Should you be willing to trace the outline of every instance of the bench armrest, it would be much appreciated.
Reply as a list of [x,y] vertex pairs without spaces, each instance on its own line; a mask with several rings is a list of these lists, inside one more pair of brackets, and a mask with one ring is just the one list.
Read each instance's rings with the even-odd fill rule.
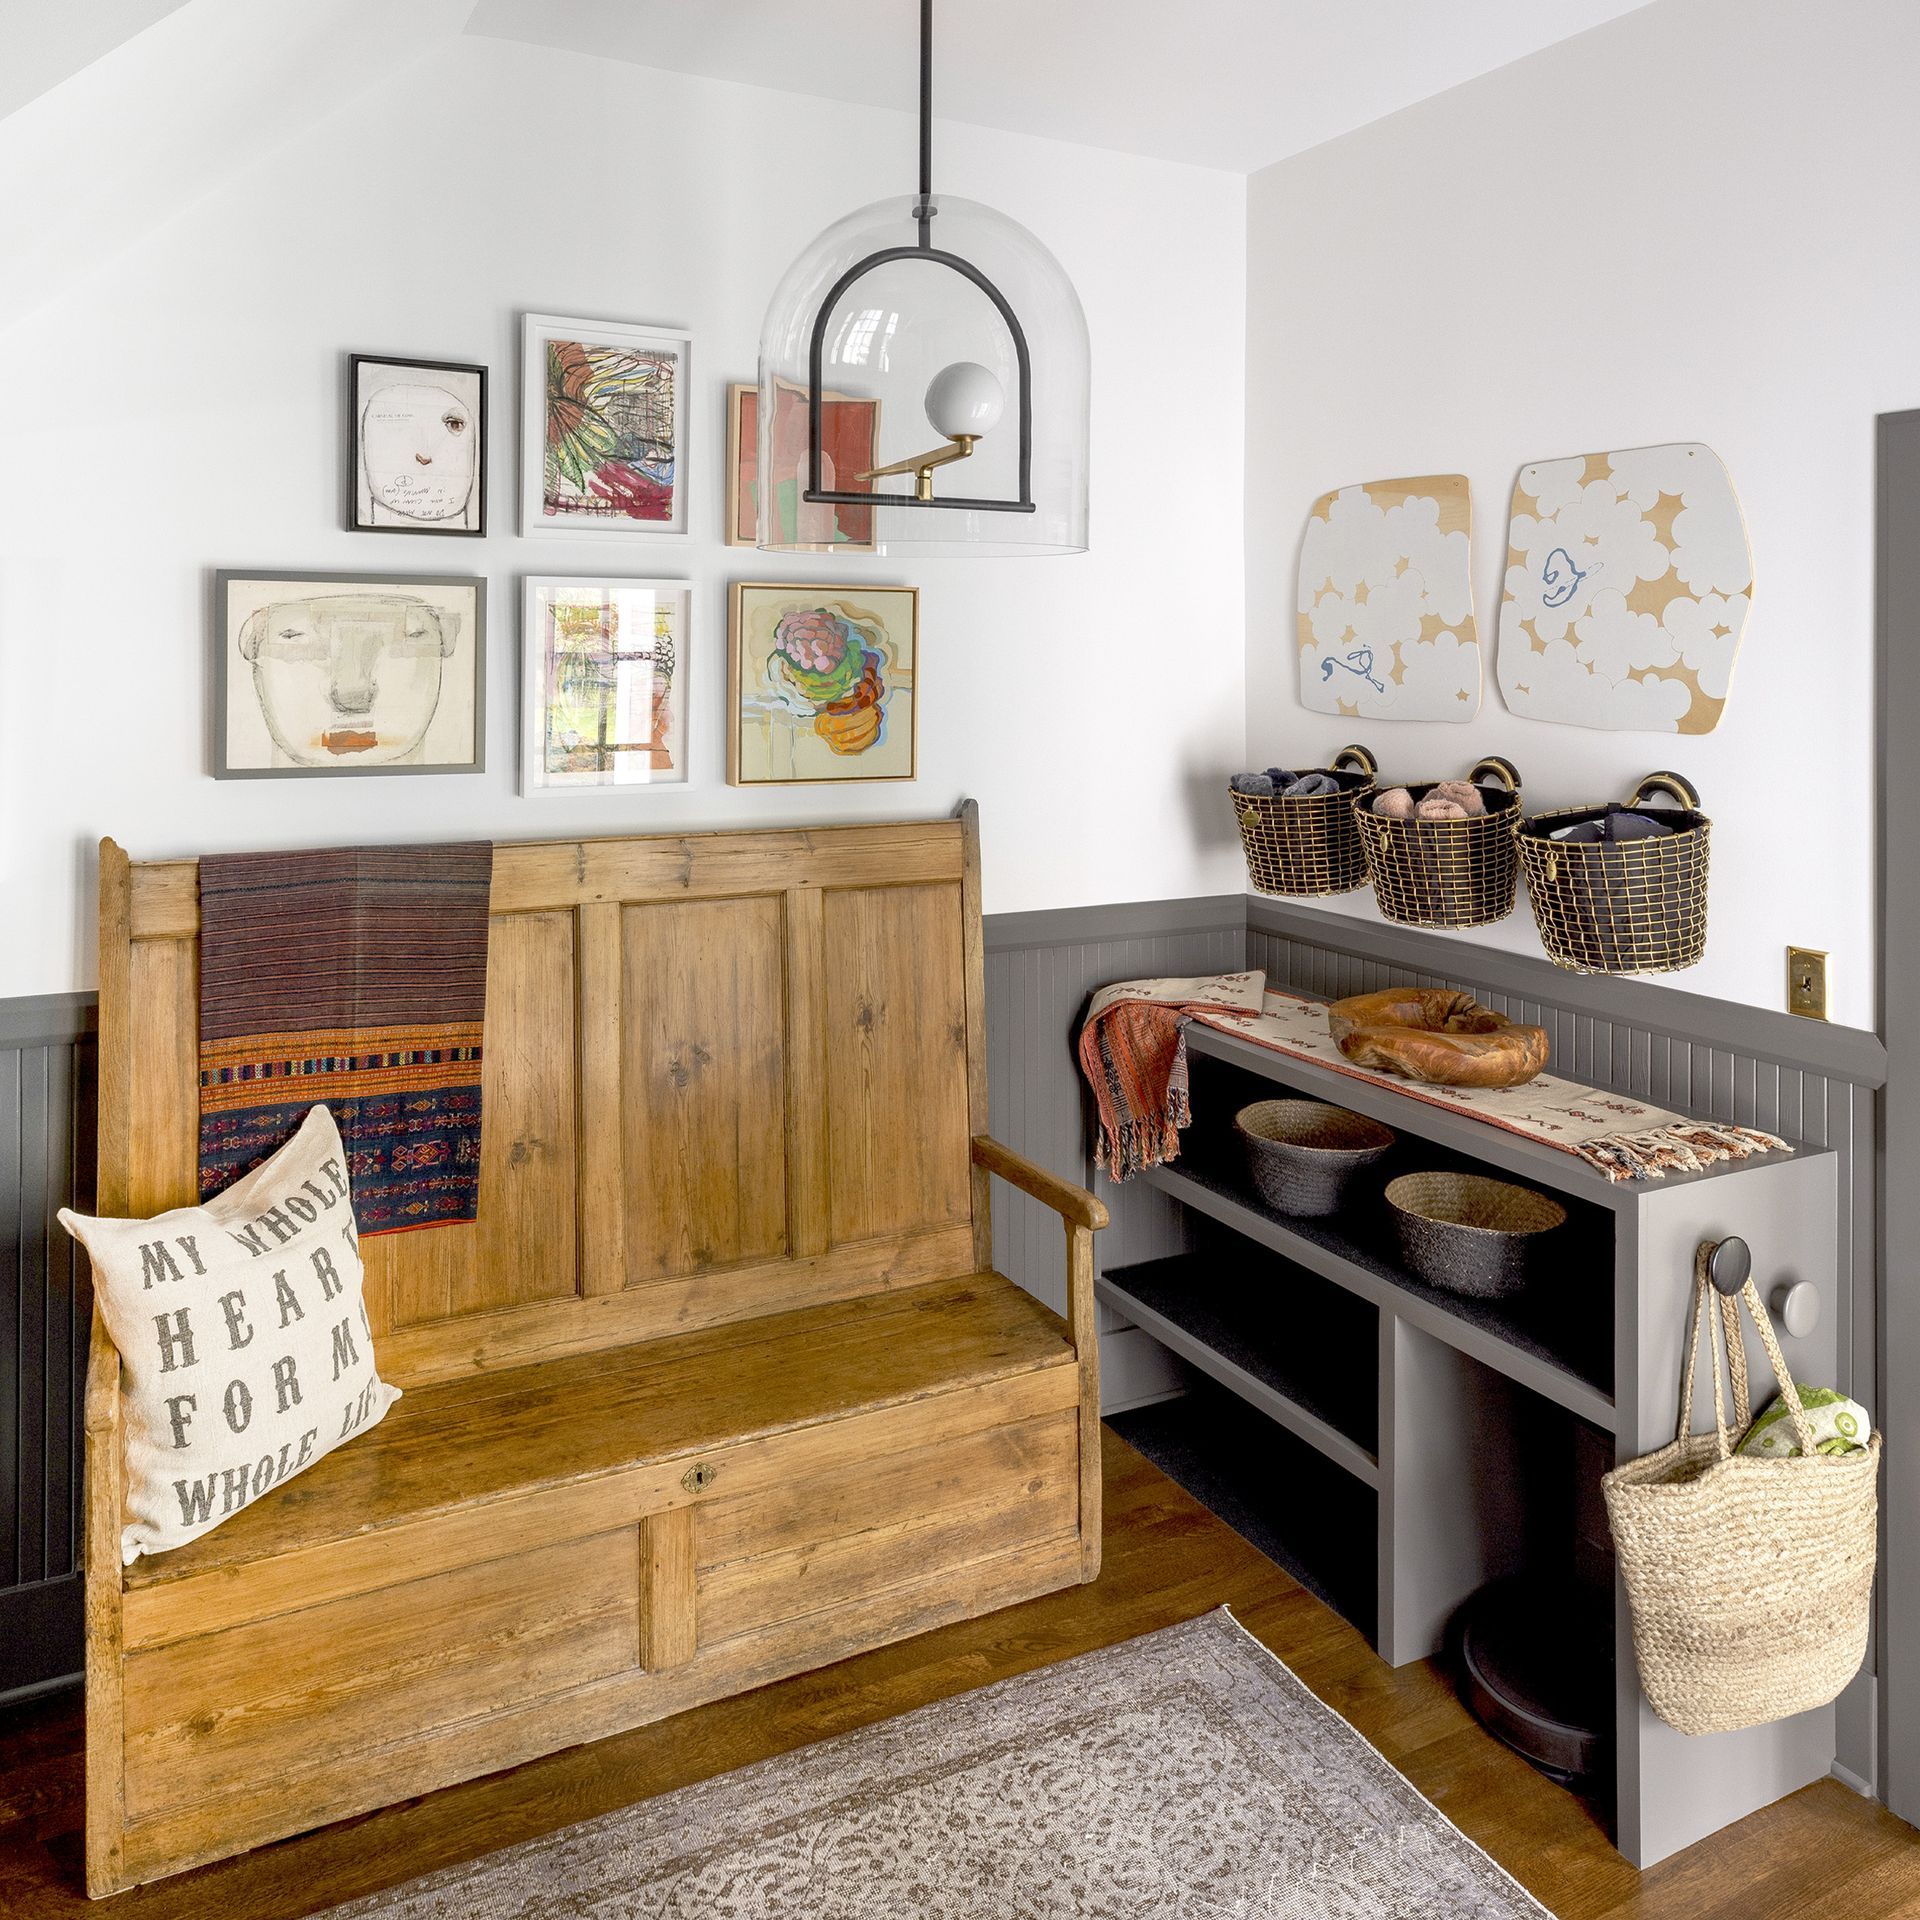
[[1000,1177],[1060,1215],[1067,1222],[1089,1230],[1101,1230],[1109,1224],[1108,1209],[1092,1193],[1056,1175],[984,1134],[972,1136],[971,1147],[973,1163]]
[[120,1356],[105,1328],[104,1321],[96,1305],[92,1319],[84,1404],[84,1429],[88,1436],[102,1443],[115,1439],[120,1423]]

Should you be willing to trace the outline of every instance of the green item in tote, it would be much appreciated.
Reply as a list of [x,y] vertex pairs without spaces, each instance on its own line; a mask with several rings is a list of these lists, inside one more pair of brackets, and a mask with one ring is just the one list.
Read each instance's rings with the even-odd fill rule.
[[[1872,1431],[1871,1415],[1859,1403],[1831,1388],[1798,1388],[1800,1402],[1813,1436],[1814,1452],[1825,1455],[1848,1454],[1865,1448]],[[1801,1451],[1793,1426],[1791,1412],[1783,1397],[1777,1397],[1759,1415],[1736,1451],[1743,1455],[1778,1458],[1797,1457]]]

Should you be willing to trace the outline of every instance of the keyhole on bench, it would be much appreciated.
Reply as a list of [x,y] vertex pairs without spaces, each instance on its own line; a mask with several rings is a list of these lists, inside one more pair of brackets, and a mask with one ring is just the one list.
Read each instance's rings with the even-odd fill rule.
[[698,1493],[709,1487],[717,1476],[717,1468],[711,1463],[703,1462],[690,1467],[682,1477],[682,1485],[690,1493]]

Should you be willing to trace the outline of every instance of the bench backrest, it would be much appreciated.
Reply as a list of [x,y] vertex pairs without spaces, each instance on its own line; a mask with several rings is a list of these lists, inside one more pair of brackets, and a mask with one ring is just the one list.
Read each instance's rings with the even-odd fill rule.
[[[367,1240],[367,1298],[384,1372],[401,1385],[631,1341],[983,1268],[990,1263],[983,1178],[970,1167],[969,1135],[987,1129],[977,818],[970,802],[953,821],[498,845],[493,869],[484,1046],[480,1213],[476,1222]],[[101,1209],[138,1217],[195,1200],[197,1156],[198,865],[194,860],[134,864],[111,840],[101,846]]]

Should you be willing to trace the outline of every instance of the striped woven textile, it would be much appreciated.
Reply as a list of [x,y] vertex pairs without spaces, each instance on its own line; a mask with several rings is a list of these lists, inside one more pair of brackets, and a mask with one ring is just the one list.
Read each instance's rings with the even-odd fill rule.
[[492,846],[473,843],[202,857],[200,867],[199,1186],[203,1202],[279,1149],[316,1102],[330,1106],[346,1147],[356,1221],[362,1236],[469,1221],[476,1217],[480,1170],[482,1050]]

